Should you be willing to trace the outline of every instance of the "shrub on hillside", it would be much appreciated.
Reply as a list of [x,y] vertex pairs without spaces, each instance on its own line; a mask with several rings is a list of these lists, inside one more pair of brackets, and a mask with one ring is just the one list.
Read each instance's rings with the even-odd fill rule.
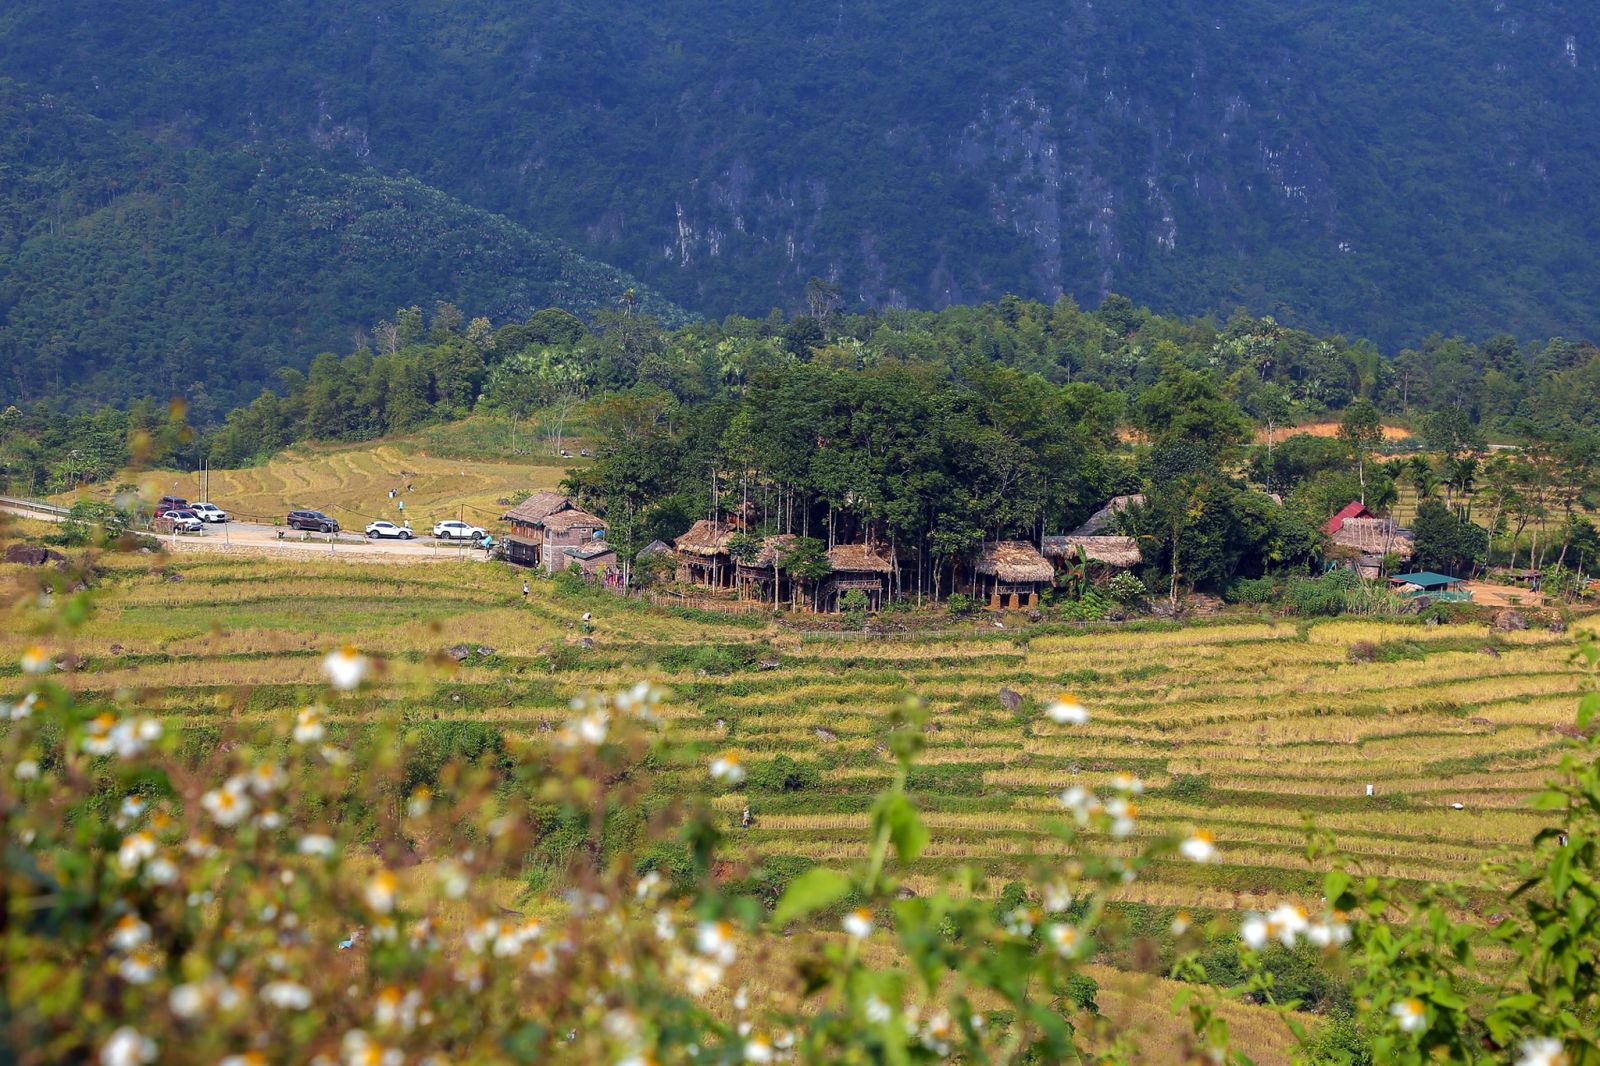
[[1337,569],[1315,578],[1301,579],[1290,583],[1285,592],[1284,600],[1294,613],[1303,617],[1333,617],[1343,613],[1347,604],[1347,595],[1361,584],[1361,578],[1351,570]]

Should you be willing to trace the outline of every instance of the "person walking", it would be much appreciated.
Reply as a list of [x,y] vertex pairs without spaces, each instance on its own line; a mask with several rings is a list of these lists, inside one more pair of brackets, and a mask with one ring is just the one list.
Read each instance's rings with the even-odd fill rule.
[[523,600],[526,604],[529,596],[530,588],[528,581],[525,579],[522,585],[522,594]]

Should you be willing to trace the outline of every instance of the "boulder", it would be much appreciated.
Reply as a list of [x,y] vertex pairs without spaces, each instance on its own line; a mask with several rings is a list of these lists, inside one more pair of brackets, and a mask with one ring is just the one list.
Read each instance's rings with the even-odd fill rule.
[[759,671],[769,671],[778,669],[781,665],[781,661],[777,659],[763,659],[758,664]]
[[998,696],[999,700],[1006,710],[1014,713],[1019,710],[1024,701],[1024,697],[1019,693],[1007,687],[1000,690]]
[[1551,633],[1558,634],[1564,634],[1567,630],[1567,624],[1565,620],[1558,618],[1550,623],[1548,628]]
[[42,566],[47,564],[64,562],[65,558],[61,553],[45,547],[25,544],[10,545],[4,552],[4,562],[33,566]]
[[826,742],[836,742],[838,738],[832,731],[819,727],[815,729],[815,734],[819,740]]
[[458,644],[445,649],[444,655],[456,663],[460,663],[466,660],[470,654],[468,647],[464,644]]
[[1512,609],[1506,609],[1497,614],[1493,623],[1493,629],[1498,632],[1508,632],[1526,630],[1528,627],[1528,623],[1522,614]]

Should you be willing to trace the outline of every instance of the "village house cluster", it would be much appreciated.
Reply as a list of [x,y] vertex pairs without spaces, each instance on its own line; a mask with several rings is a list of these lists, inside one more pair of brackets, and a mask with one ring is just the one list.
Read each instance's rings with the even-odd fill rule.
[[[831,543],[810,576],[799,576],[789,564],[803,538],[788,533],[760,534],[749,518],[735,514],[721,520],[699,519],[672,544],[656,540],[637,553],[641,562],[660,559],[678,584],[712,593],[736,593],[739,598],[778,605],[804,605],[829,614],[847,609],[852,592],[867,610],[878,610],[893,598],[909,559],[897,557],[892,543]],[[1020,538],[984,542],[960,587],[993,610],[1034,608],[1062,574],[1092,564],[1102,572],[1131,570],[1144,562],[1137,537],[1116,533],[1120,514],[1145,502],[1143,494],[1114,496],[1071,533],[1042,536],[1038,545]],[[605,520],[582,509],[568,496],[542,490],[500,516],[510,527],[504,538],[507,561],[550,573],[576,570],[586,578],[621,586],[625,573],[616,550],[608,541]],[[1379,516],[1355,501],[1334,514],[1322,527],[1329,539],[1328,562],[1373,580],[1383,576],[1385,566],[1412,558],[1412,535],[1392,518]],[[1403,590],[1435,593],[1456,589],[1457,579],[1435,574],[1402,574],[1390,579]],[[742,536],[749,548],[737,549]]]

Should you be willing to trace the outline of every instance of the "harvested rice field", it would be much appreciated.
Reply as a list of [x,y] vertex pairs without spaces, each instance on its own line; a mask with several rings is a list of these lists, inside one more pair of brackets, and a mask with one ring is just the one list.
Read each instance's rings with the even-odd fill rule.
[[[1414,880],[1468,875],[1489,858],[1526,846],[1541,824],[1523,801],[1540,786],[1572,719],[1582,677],[1570,666],[1571,640],[1542,630],[1493,635],[1485,626],[1332,621],[1308,626],[1253,619],[1182,628],[970,630],[897,640],[796,633],[766,620],[654,609],[595,593],[568,599],[544,581],[522,602],[522,573],[494,563],[398,568],[374,564],[147,557],[106,561],[95,615],[71,638],[52,638],[51,651],[71,657],[64,681],[80,691],[142,693],[176,725],[203,726],[281,718],[320,689],[319,657],[334,645],[351,644],[382,657],[386,667],[364,698],[339,704],[342,724],[355,727],[379,715],[488,723],[514,736],[559,726],[572,695],[648,679],[669,687],[668,726],[698,749],[661,768],[664,788],[701,791],[710,754],[733,747],[754,770],[781,755],[799,764],[786,792],[770,784],[716,796],[738,852],[843,863],[862,857],[869,803],[893,771],[885,743],[889,712],[913,694],[931,706],[926,754],[910,781],[933,838],[909,883],[928,884],[964,865],[981,867],[995,891],[1034,857],[1060,850],[1044,826],[1060,814],[1054,795],[1071,785],[1102,786],[1119,770],[1142,777],[1141,833],[1212,829],[1222,861],[1203,867],[1175,859],[1124,890],[1129,905],[1230,910],[1315,890],[1321,874],[1303,859],[1306,817],[1329,830],[1364,869]],[[27,605],[14,607],[0,638],[0,660],[14,665],[36,626]],[[1086,726],[1052,726],[1040,710],[1060,692],[1074,692],[1094,714]],[[462,643],[474,652],[459,665],[438,654]],[[0,581],[26,581],[22,568],[6,566]],[[1357,642],[1376,646],[1356,662],[1349,651]],[[746,805],[755,815],[750,830],[736,828]]]

